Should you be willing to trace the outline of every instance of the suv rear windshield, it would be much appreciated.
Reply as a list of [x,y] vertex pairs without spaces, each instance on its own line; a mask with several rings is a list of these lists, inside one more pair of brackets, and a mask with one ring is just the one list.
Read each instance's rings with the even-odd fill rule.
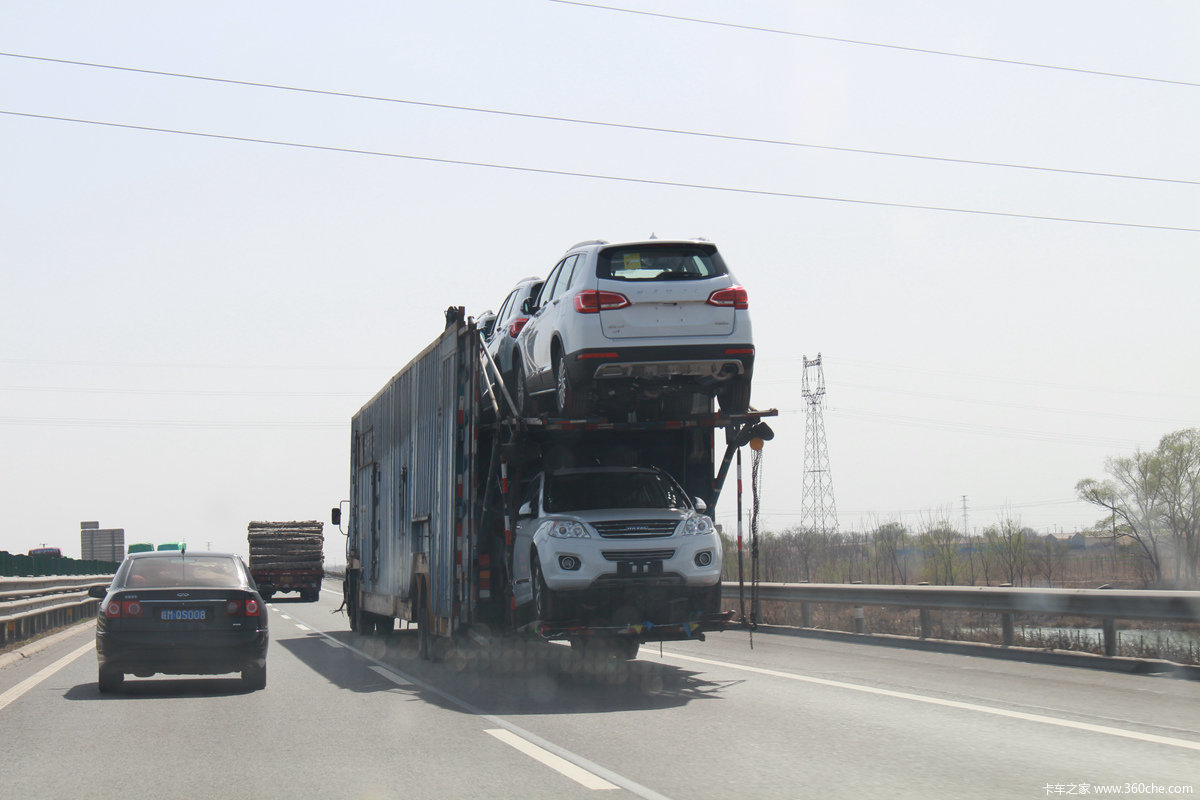
[[598,254],[597,278],[624,281],[681,280],[700,280],[726,274],[726,267],[714,245],[690,244],[663,244],[614,247],[603,250]]
[[662,473],[650,472],[588,472],[550,475],[546,477],[544,498],[545,510],[552,513],[606,509],[686,509],[691,507],[684,493],[675,481]]
[[144,558],[131,560],[123,584],[128,588],[214,587],[238,587],[241,580],[235,561],[230,558],[219,558],[189,555],[169,558]]

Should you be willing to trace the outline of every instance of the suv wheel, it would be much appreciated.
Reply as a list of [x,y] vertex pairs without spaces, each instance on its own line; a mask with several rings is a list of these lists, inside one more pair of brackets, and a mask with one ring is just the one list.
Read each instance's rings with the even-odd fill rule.
[[747,412],[749,407],[751,385],[749,380],[744,377],[737,377],[729,380],[724,388],[718,395],[718,400],[721,410],[727,414],[743,414]]
[[516,407],[516,414],[523,417],[534,415],[533,401],[529,394],[526,379],[526,373],[522,363],[518,362],[514,368],[514,389],[513,396]]
[[532,554],[533,576],[533,591],[534,613],[535,618],[544,622],[553,620],[557,612],[557,594],[548,588],[541,568],[539,556],[536,551]]
[[571,384],[565,361],[562,355],[557,354],[554,361],[557,391],[556,392],[557,406],[560,416],[567,417],[576,417],[584,415],[587,410],[585,399]]

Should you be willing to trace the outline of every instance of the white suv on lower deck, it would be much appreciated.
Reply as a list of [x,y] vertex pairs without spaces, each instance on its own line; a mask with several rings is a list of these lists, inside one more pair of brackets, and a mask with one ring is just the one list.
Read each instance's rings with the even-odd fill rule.
[[615,244],[599,241],[582,243],[571,248],[550,273],[537,295],[524,304],[530,318],[518,338],[516,376],[518,402],[526,414],[540,397],[554,397],[553,409],[561,416],[580,416],[599,406],[624,406],[649,397],[682,396],[688,409],[692,394],[715,395],[725,413],[744,413],[749,405],[754,349],[746,290],[732,277],[714,243],[703,240],[653,240]]
[[546,621],[579,615],[586,604],[601,605],[612,595],[627,601],[630,597],[653,589],[694,606],[696,611],[707,610],[707,597],[720,582],[722,567],[722,544],[711,519],[705,515],[703,501],[692,501],[672,477],[658,469],[630,467],[589,467],[556,470],[537,474],[527,488],[515,530],[514,559],[514,598],[519,606],[533,602],[532,618]]

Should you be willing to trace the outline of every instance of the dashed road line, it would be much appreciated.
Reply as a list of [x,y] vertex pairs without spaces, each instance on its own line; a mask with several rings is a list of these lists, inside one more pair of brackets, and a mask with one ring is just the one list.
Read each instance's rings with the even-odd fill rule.
[[59,659],[30,677],[22,681],[0,695],[0,709],[2,709],[86,653],[95,649],[95,642],[89,642],[71,653]]
[[541,763],[589,789],[598,790],[618,790],[618,786],[530,742],[506,729],[489,729],[485,732]]

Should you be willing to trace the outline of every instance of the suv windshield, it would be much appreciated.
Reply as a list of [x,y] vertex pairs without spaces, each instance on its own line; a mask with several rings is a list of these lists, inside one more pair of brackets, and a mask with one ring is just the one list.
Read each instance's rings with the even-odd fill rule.
[[546,476],[544,499],[546,512],[555,513],[601,509],[647,508],[652,509],[685,509],[691,507],[685,495],[673,479],[661,473],[640,472],[598,472],[555,474]]
[[124,582],[127,588],[216,587],[236,587],[240,585],[240,578],[234,562],[231,558],[216,558],[201,556],[182,556],[169,558],[144,558],[131,560]]
[[602,279],[625,281],[671,280],[700,280],[726,274],[725,266],[714,245],[688,244],[668,244],[664,245],[640,245],[605,249],[598,254],[597,276]]

